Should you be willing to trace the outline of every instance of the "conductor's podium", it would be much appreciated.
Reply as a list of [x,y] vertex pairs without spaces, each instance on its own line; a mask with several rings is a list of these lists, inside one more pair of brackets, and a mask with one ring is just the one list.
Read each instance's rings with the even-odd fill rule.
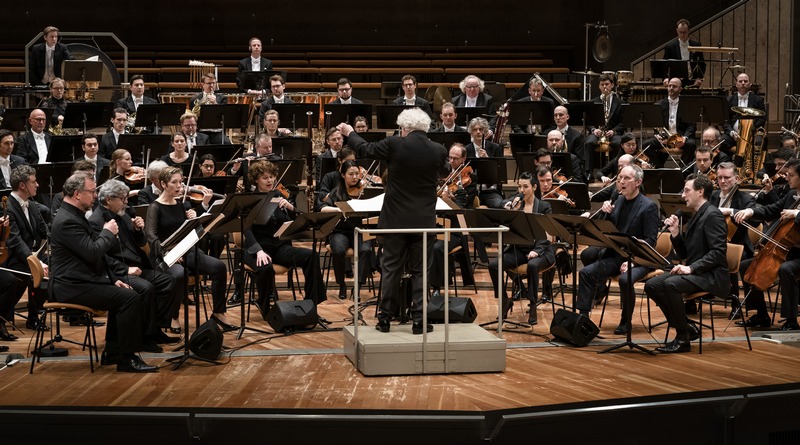
[[427,334],[426,354],[427,360],[423,365],[423,346],[422,335],[414,335],[411,331],[412,325],[410,323],[403,325],[392,324],[390,333],[383,333],[376,330],[374,326],[361,326],[358,332],[358,359],[356,363],[353,326],[344,327],[344,350],[346,355],[359,371],[366,376],[458,373],[501,372],[505,370],[505,359],[506,341],[496,336],[477,325],[470,323],[454,323],[449,325],[449,345],[446,352],[448,365],[445,369],[444,325],[436,324],[434,332]]

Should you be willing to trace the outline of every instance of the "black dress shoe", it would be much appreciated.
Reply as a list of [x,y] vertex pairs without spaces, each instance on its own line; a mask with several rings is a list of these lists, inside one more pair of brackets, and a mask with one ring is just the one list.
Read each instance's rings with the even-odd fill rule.
[[232,325],[222,321],[212,314],[211,319],[212,319],[219,325],[220,329],[224,332],[228,332],[236,330],[240,329],[239,328],[239,326]]
[[700,338],[700,331],[696,324],[691,322],[687,323],[687,324],[689,339],[690,342],[696,340]]
[[689,300],[685,302],[685,313],[690,315],[699,313],[698,312],[697,305],[695,301],[693,300]]
[[0,346],[0,352],[6,352],[10,349],[9,348],[8,346]]
[[[70,326],[87,326],[90,320],[86,316],[82,315],[75,318],[70,319]],[[98,321],[96,320],[92,320],[93,326],[97,327],[104,326],[105,322]]]
[[114,365],[118,364],[119,358],[119,354],[111,352],[104,350],[101,355],[101,366]]
[[744,322],[740,321],[736,322],[736,326],[744,326],[749,328],[756,327],[760,327],[769,328],[771,325],[771,318],[767,315],[763,315],[757,314],[752,316]]
[[[412,326],[412,333],[416,335],[420,335],[423,334],[423,326],[422,322],[414,322]],[[433,331],[433,325],[428,323],[427,328],[427,332],[429,333]]]
[[513,312],[514,300],[512,299],[508,299],[508,298],[504,296],[502,303],[503,313],[503,318],[508,318],[508,314],[512,312]]
[[118,357],[117,366],[117,372],[145,373],[150,372],[158,372],[158,367],[146,364],[137,354],[125,354]]
[[339,288],[338,298],[344,300],[342,299],[347,299],[348,289],[349,288],[345,285],[340,285]]
[[657,347],[656,351],[660,353],[680,353],[689,352],[691,348],[690,342],[686,340],[680,340],[676,339],[661,347]]
[[169,332],[173,334],[180,335],[182,332],[182,327],[178,326],[180,327],[170,327],[165,329],[169,331]]
[[228,306],[237,306],[241,304],[243,299],[242,295],[237,291],[236,290],[228,300],[227,303]]
[[795,321],[786,321],[780,328],[781,331],[791,331],[800,330],[800,324],[799,324]]
[[623,322],[619,322],[621,323],[614,329],[613,333],[616,335],[627,335],[628,331],[628,328],[627,323]]
[[381,332],[386,333],[390,331],[390,323],[389,319],[383,318],[379,318],[375,329]]
[[5,323],[0,323],[0,340],[5,341],[14,341],[18,339],[17,335],[11,334],[9,333],[6,327]]
[[528,324],[532,326],[536,325],[538,324],[538,320],[537,316],[535,312],[535,308],[532,308],[531,312],[529,315],[528,320]]
[[163,331],[159,330],[155,337],[156,344],[175,344],[181,341],[181,337],[173,337],[166,335]]
[[26,322],[26,328],[28,329],[35,330],[50,331],[50,327],[45,325],[38,326],[38,330],[36,325],[39,325],[39,320],[34,318],[29,317],[29,318]]

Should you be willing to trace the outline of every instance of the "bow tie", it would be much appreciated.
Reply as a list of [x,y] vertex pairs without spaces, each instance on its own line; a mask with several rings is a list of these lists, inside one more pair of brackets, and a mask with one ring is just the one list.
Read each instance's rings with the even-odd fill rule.
[[10,162],[9,159],[0,158],[0,166],[10,166]]
[[20,205],[23,209],[27,209],[29,204],[30,203],[26,200],[21,202],[20,201]]
[[44,140],[44,134],[42,133],[36,134],[38,133],[34,133],[34,138],[40,140]]

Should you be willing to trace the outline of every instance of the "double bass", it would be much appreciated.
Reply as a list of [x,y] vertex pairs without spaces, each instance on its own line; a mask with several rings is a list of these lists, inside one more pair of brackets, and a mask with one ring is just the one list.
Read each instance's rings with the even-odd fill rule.
[[[778,277],[779,268],[786,258],[790,250],[796,246],[800,245],[800,226],[793,219],[779,220],[763,237],[764,243],[757,252],[752,262],[744,275],[743,280],[759,290],[765,291],[771,287]],[[798,197],[788,210],[796,210],[800,204],[800,197]],[[749,230],[757,231],[750,224],[743,223]]]

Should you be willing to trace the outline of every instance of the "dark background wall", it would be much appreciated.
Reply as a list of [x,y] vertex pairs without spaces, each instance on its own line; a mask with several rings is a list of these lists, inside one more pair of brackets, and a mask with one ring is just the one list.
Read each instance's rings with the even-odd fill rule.
[[[633,0],[600,1],[596,0],[528,1],[497,0],[485,2],[410,0],[402,2],[364,2],[348,3],[317,0],[292,0],[284,2],[224,1],[197,0],[189,2],[142,0],[131,2],[110,2],[106,0],[63,1],[58,4],[38,2],[23,7],[23,2],[11,0],[6,6],[6,26],[0,27],[0,42],[4,45],[23,45],[46,26],[52,24],[64,31],[113,31],[133,49],[155,49],[163,45],[205,49],[239,48],[246,54],[248,37],[259,35],[266,45],[432,45],[455,48],[460,46],[491,45],[499,46],[540,45],[568,46],[574,48],[571,68],[580,69],[584,67],[585,23],[605,22],[611,25],[610,32],[614,45],[613,54],[605,68],[613,70],[626,69],[632,59],[674,37],[674,22],[684,16],[696,24],[734,2],[734,0],[683,0],[664,2]],[[604,67],[592,61],[589,66],[597,70]],[[595,33],[592,29],[590,43]]]

